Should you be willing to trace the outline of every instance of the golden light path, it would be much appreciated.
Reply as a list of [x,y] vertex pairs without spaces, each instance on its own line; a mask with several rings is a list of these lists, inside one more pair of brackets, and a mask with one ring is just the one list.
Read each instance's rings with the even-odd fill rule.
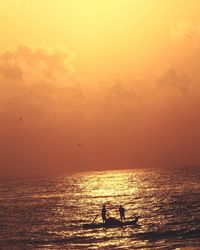
[[[159,197],[159,193],[155,194],[155,193],[158,188],[162,191],[162,187],[159,183],[159,173],[155,173],[154,171],[136,170],[126,170],[124,171],[87,172],[66,177],[61,180],[62,185],[58,185],[58,191],[62,190],[63,194],[59,196],[59,201],[55,212],[57,218],[61,218],[62,221],[68,221],[69,226],[75,229],[77,227],[77,223],[81,225],[83,223],[90,223],[97,214],[98,216],[96,220],[97,223],[101,222],[101,209],[103,204],[105,204],[110,217],[111,216],[119,219],[119,213],[118,211],[119,205],[123,205],[126,210],[126,216],[127,220],[139,215],[141,216],[140,223],[141,226],[134,228],[129,228],[119,229],[115,228],[104,230],[106,229],[99,229],[86,231],[83,229],[79,232],[83,233],[86,237],[95,239],[106,238],[104,239],[112,238],[113,246],[116,244],[121,244],[123,245],[130,244],[129,239],[133,233],[139,233],[143,230],[149,230],[151,229],[146,227],[146,223],[144,217],[148,218],[148,225],[153,225],[154,221],[153,215],[157,214],[157,219],[160,224],[161,225],[168,220],[159,214],[160,204],[162,197]],[[62,229],[58,232],[58,236],[69,237],[69,231]],[[105,240],[99,243],[99,247],[106,247],[109,242]],[[147,242],[138,242],[136,243],[146,247]],[[149,176],[153,176],[154,182],[150,181]],[[76,235],[72,229],[71,238]],[[68,208],[69,212],[66,212],[66,208]]]

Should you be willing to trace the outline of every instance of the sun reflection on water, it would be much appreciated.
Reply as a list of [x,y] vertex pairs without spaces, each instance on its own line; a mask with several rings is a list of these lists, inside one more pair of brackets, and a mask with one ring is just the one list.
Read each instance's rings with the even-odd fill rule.
[[[160,247],[165,246],[165,242],[162,237],[163,232],[170,230],[172,224],[174,230],[180,230],[180,227],[173,224],[177,216],[181,219],[182,213],[178,214],[172,211],[177,211],[181,208],[177,202],[181,193],[184,189],[184,185],[179,183],[174,189],[174,182],[176,185],[177,179],[172,180],[173,176],[165,172],[161,172],[153,170],[140,170],[131,171],[114,171],[82,173],[64,177],[56,181],[54,196],[50,195],[49,197],[52,201],[53,208],[52,208],[54,216],[49,218],[49,221],[53,221],[54,229],[56,228],[56,237],[72,241],[70,245],[75,247],[78,241],[79,246],[89,249],[97,249],[114,248],[118,249],[119,246],[129,249],[133,241],[139,248],[151,247],[153,242],[144,240],[145,237],[161,237],[159,244]],[[140,216],[138,225],[132,227],[114,228],[108,228],[84,229],[81,225],[85,223],[91,223],[98,214],[95,223],[102,223],[101,214],[101,208],[105,204],[110,217],[114,217],[119,219],[119,205],[123,205],[126,210],[126,219],[129,220],[138,215]],[[53,233],[52,228],[48,233]],[[66,225],[63,227],[59,226],[62,224]],[[171,189],[173,193],[169,194]],[[42,198],[49,198],[44,196]]]
[[80,183],[80,187],[82,195],[84,198],[84,202],[87,208],[87,213],[90,211],[93,216],[96,213],[100,213],[101,208],[104,203],[109,211],[110,216],[119,217],[118,210],[119,205],[123,205],[127,211],[127,216],[129,217],[137,213],[135,205],[135,202],[131,202],[137,195],[139,191],[140,186],[140,182],[136,175],[133,174],[128,171],[107,171],[105,172],[98,172],[90,174],[83,175],[82,181]]
[[97,176],[92,176],[84,180],[81,184],[81,188],[86,191],[90,190],[90,195],[96,197],[100,197],[104,198],[108,197],[129,195],[130,193],[134,193],[138,191],[137,182],[135,185],[128,189],[125,188],[128,184],[130,181],[130,173],[127,171],[120,172],[118,171],[108,171],[110,172],[105,172],[97,173]]
[[[188,236],[190,241],[199,234],[199,219],[200,214],[199,207],[200,201],[199,190],[200,186],[199,181],[200,172],[192,172],[188,176],[188,172],[179,170],[174,171],[154,170],[133,170],[131,171],[116,171],[104,172],[82,173],[55,178],[23,181],[24,183],[16,183],[10,182],[8,187],[4,187],[1,197],[3,197],[3,205],[8,207],[9,214],[0,217],[6,219],[9,225],[7,229],[10,234],[14,232],[9,230],[16,225],[18,226],[14,230],[22,232],[22,241],[28,238],[32,244],[37,244],[42,241],[42,249],[74,249],[133,249],[132,246],[142,249],[165,249],[168,245],[171,250],[176,242],[171,240],[172,238],[181,244],[182,237]],[[101,208],[104,203],[111,217],[119,218],[118,205],[123,205],[126,210],[126,218],[127,220],[137,215],[141,217],[137,225],[117,228],[108,228],[84,229],[82,225],[86,223],[91,223],[97,214],[99,215],[94,223],[101,223]],[[13,242],[19,237],[19,233],[12,235]],[[9,189],[14,190],[12,194]]]

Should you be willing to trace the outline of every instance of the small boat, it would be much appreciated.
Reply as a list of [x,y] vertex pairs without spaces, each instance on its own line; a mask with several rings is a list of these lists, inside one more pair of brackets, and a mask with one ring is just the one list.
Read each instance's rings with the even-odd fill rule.
[[107,228],[118,227],[129,226],[136,225],[138,221],[140,216],[137,216],[135,219],[127,221],[121,222],[121,221],[111,217],[107,219],[105,223],[95,223],[83,224],[83,228],[87,229],[100,228]]

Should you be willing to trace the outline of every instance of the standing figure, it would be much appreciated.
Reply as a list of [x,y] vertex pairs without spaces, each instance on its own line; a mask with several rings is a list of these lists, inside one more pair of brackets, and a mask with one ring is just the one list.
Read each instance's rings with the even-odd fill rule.
[[105,223],[107,219],[106,217],[107,215],[107,211],[105,207],[105,206],[104,204],[101,212],[103,223]]
[[122,206],[121,204],[119,208],[120,217],[121,221],[125,221],[125,210]]

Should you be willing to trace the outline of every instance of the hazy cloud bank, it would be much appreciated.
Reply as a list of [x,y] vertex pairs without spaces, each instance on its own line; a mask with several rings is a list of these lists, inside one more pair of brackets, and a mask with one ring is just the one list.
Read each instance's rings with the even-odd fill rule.
[[101,82],[97,81],[92,83],[81,77],[78,71],[74,68],[71,54],[67,50],[57,51],[48,51],[40,48],[35,50],[25,46],[21,46],[15,51],[9,51],[0,55],[0,168],[1,174],[21,174],[54,173],[77,170],[88,170],[93,169],[183,165],[200,163],[198,149],[200,145],[199,127],[200,121],[200,113],[198,108],[200,104],[200,93],[198,83],[200,76],[198,71],[199,59],[189,61],[183,66],[184,70],[179,70],[174,66],[159,74],[153,81],[147,75],[138,80],[131,79],[127,82],[122,79],[117,78],[110,82],[105,79]]

